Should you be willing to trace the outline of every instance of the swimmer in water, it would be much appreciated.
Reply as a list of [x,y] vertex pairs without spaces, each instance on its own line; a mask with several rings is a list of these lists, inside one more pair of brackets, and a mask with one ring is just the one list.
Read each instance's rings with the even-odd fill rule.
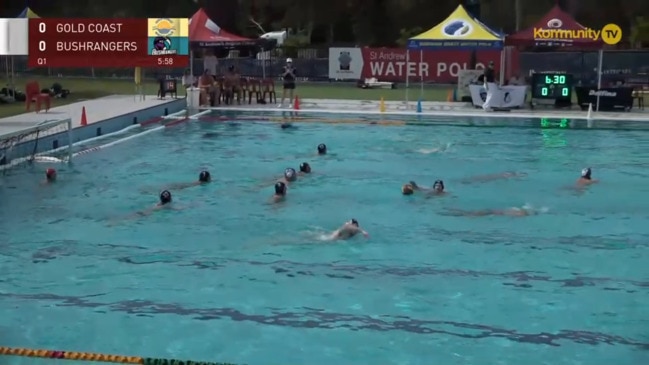
[[275,185],[274,187],[275,191],[274,195],[270,198],[273,203],[277,203],[285,200],[287,191],[287,186],[284,182],[280,181],[278,181]]
[[135,212],[137,216],[147,216],[158,210],[170,208],[170,209],[174,209],[171,204],[172,202],[172,196],[171,192],[167,190],[163,190],[159,195],[159,202],[152,208],[142,211]]
[[199,175],[198,180],[193,182],[187,183],[179,183],[168,186],[168,189],[180,190],[195,186],[207,184],[207,183],[211,182],[211,175],[209,171],[205,170],[204,170],[199,173]]
[[155,206],[158,207],[162,207],[171,203],[172,203],[172,194],[167,190],[163,190],[160,194],[159,199],[159,203]]
[[50,183],[56,181],[57,175],[57,171],[53,168],[47,168],[45,174],[46,178],[45,182],[48,183]]
[[412,181],[402,186],[402,195],[413,195],[416,191],[420,191],[424,192],[428,195],[444,195],[448,193],[445,190],[444,182],[442,180],[438,180],[434,183],[432,188],[428,188],[419,186],[416,182]]
[[352,218],[351,220],[345,223],[331,235],[331,239],[336,240],[345,240],[353,237],[360,233],[367,238],[369,235],[367,232],[360,228],[359,224],[357,220]]
[[312,173],[311,172],[311,167],[309,163],[305,162],[304,162],[299,165],[299,173],[297,173],[301,176]]
[[598,182],[600,181],[596,179],[592,179],[592,170],[589,166],[589,168],[584,168],[581,173],[581,177],[577,180],[576,184],[581,187],[593,184]]
[[317,146],[317,151],[318,155],[323,155],[327,154],[327,146],[323,143],[322,143]]
[[499,216],[522,217],[536,215],[539,213],[531,209],[519,208],[507,208],[509,209],[500,210],[490,209],[475,211],[468,211],[456,209],[448,209],[448,213],[445,215],[460,216],[474,217],[489,216]]
[[289,184],[296,181],[297,179],[297,173],[295,169],[291,168],[286,168],[284,172],[284,173],[283,177],[279,179],[279,183],[280,181],[286,185],[290,185]]
[[429,195],[443,195],[447,194],[444,183],[442,180],[436,180],[433,185],[432,189],[428,191]]

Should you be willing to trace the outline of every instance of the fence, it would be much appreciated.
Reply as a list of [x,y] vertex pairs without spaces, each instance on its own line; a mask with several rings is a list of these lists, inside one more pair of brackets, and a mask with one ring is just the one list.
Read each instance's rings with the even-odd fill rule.
[[[574,74],[576,79],[586,83],[595,81],[598,58],[598,52],[554,52],[550,53],[536,52],[516,52],[512,54],[514,67],[513,71],[526,75],[533,71],[561,71]],[[0,69],[2,73],[12,61],[15,75],[82,77],[113,78],[133,78],[133,69],[57,68],[28,69],[26,57],[1,57],[0,62]],[[604,75],[618,75],[647,77],[649,73],[649,50],[645,51],[609,51],[604,53],[603,67]],[[326,55],[298,51],[298,57],[293,58],[294,64],[298,71],[298,77],[313,81],[326,81],[332,79],[330,69],[337,61],[331,62]],[[231,65],[236,66],[244,76],[255,77],[269,77],[278,76],[284,63],[284,58],[277,57],[269,60],[259,60],[251,58],[220,59],[219,67],[224,71]],[[440,65],[432,64],[437,60],[454,57],[446,53],[455,51],[437,51],[428,55],[424,62],[429,70],[440,70]],[[157,78],[162,75],[172,75],[180,77],[185,69],[176,68],[174,69],[158,69],[144,70],[147,78]],[[453,83],[456,75],[451,72],[445,77],[431,77],[423,80],[428,83]],[[358,79],[362,77],[375,77],[382,79],[384,75],[374,75],[369,66],[364,66],[362,76],[347,77],[351,79]],[[194,59],[193,68],[196,74],[202,72],[203,64],[201,59]],[[413,57],[410,61],[401,63],[414,64],[414,69],[418,69],[419,57]],[[469,67],[467,61],[456,64],[457,69]],[[318,58],[302,58],[299,54],[307,54]],[[394,81],[401,82],[405,79],[397,75]],[[443,66],[452,72],[454,64]],[[363,55],[367,50],[371,54],[373,49],[363,49]],[[408,64],[403,72],[410,72]],[[411,80],[419,80],[417,76]],[[375,49],[380,52],[385,49]]]

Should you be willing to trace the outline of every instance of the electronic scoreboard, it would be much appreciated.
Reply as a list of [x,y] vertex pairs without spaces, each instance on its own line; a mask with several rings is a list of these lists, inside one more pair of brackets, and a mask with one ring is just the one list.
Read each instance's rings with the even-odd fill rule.
[[573,81],[573,75],[561,73],[534,73],[532,76],[532,99],[566,99],[570,100],[572,98],[574,82]]

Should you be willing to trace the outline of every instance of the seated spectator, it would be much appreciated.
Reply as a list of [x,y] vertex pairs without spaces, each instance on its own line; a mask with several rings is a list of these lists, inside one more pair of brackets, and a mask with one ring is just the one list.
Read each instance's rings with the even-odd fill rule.
[[208,105],[212,101],[217,100],[218,91],[215,86],[215,79],[207,68],[203,73],[198,82],[198,87],[201,89],[200,94],[200,105]]
[[239,104],[240,103],[241,97],[241,78],[234,66],[229,66],[228,71],[224,78],[223,92],[225,96],[225,100],[227,104],[231,103],[234,99],[235,95]]

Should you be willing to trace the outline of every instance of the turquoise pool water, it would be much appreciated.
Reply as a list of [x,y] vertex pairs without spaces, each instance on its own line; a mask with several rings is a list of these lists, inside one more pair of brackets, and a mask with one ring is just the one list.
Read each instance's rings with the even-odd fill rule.
[[[281,129],[274,115],[237,114],[235,124],[210,116],[77,158],[72,166],[59,166],[59,182],[41,185],[45,165],[16,169],[0,180],[0,313],[0,345],[243,363],[251,365],[412,364],[640,364],[649,357],[649,267],[647,257],[649,242],[649,171],[649,132],[640,125],[615,130],[618,123],[602,124],[612,130],[568,128],[582,125],[549,120],[542,129],[539,120],[496,121],[496,125],[513,124],[518,128],[487,127],[485,120],[436,120],[436,125],[366,125],[371,117],[335,116],[339,124],[317,123],[334,116],[306,116],[294,123],[295,129]],[[158,192],[167,184],[194,181],[202,168],[211,170],[213,183],[173,192],[178,210],[164,210],[145,217],[132,214],[156,204]],[[275,177],[304,161],[310,162],[314,173],[290,186],[285,204],[267,204]],[[319,238],[352,217],[357,219],[372,237],[325,243]],[[449,209],[472,211],[526,206],[541,214],[527,217],[469,217],[448,215]],[[442,197],[402,196],[399,187],[410,179],[427,186],[442,178],[450,195]],[[573,186],[583,167],[590,167],[600,183],[579,192]],[[508,171],[524,173],[522,177],[503,179],[480,178]],[[3,358],[3,364],[29,364],[31,359]],[[330,155],[316,156],[316,145],[325,142]],[[394,117],[389,123],[418,122]]]

